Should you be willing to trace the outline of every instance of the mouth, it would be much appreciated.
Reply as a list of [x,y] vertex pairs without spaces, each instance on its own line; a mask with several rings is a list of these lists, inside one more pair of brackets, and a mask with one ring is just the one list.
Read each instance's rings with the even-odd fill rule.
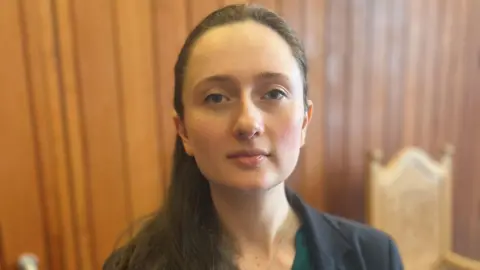
[[250,149],[248,150],[243,150],[235,152],[233,152],[227,155],[228,159],[233,161],[238,165],[239,165],[244,168],[256,168],[260,166],[270,155],[268,152],[260,149]]
[[230,159],[234,158],[251,157],[261,156],[265,156],[265,157],[270,155],[267,151],[260,149],[249,149],[247,150],[242,150],[234,152],[229,153],[226,157]]

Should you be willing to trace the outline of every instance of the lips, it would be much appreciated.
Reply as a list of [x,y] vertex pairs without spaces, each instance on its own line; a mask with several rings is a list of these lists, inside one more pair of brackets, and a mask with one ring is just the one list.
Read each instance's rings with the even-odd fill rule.
[[268,152],[260,149],[250,149],[248,150],[244,150],[231,153],[227,155],[228,159],[233,161],[238,165],[242,167],[249,168],[256,168],[262,164],[267,158],[270,154]]

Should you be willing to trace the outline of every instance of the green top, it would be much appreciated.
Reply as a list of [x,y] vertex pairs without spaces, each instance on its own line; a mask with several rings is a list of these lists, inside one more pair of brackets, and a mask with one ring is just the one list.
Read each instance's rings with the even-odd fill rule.
[[292,267],[292,270],[302,270],[313,269],[307,244],[306,240],[307,238],[304,225],[303,227],[302,225],[297,232],[296,234],[295,243],[296,252],[294,260]]

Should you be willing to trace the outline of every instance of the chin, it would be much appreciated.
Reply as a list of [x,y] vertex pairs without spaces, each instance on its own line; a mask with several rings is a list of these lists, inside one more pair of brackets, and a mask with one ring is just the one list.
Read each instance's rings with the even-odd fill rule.
[[236,176],[235,179],[230,178],[228,181],[215,181],[215,183],[229,188],[238,190],[243,191],[264,191],[269,190],[274,187],[282,183],[282,181],[275,180],[262,178],[263,179],[255,179],[249,178],[252,180],[244,180],[247,178],[239,179]]

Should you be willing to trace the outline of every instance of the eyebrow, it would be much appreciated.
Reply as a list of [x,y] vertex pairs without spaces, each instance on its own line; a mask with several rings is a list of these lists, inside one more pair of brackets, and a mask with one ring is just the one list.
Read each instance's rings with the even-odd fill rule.
[[[207,77],[208,78],[203,79],[194,86],[195,88],[206,83],[238,83],[238,80],[233,76],[225,74],[218,74],[220,75],[215,75]],[[259,73],[254,76],[254,80],[256,81],[264,79],[280,79],[284,80],[289,81],[289,77],[286,75],[282,73],[272,72],[262,72],[260,73]]]
[[255,80],[266,79],[281,79],[289,81],[289,77],[286,75],[282,73],[272,72],[262,72],[258,74],[254,77]]
[[197,85],[199,85],[210,82],[224,83],[227,82],[235,81],[235,79],[233,76],[220,74],[221,75],[216,75],[210,76],[206,78],[201,80]]

